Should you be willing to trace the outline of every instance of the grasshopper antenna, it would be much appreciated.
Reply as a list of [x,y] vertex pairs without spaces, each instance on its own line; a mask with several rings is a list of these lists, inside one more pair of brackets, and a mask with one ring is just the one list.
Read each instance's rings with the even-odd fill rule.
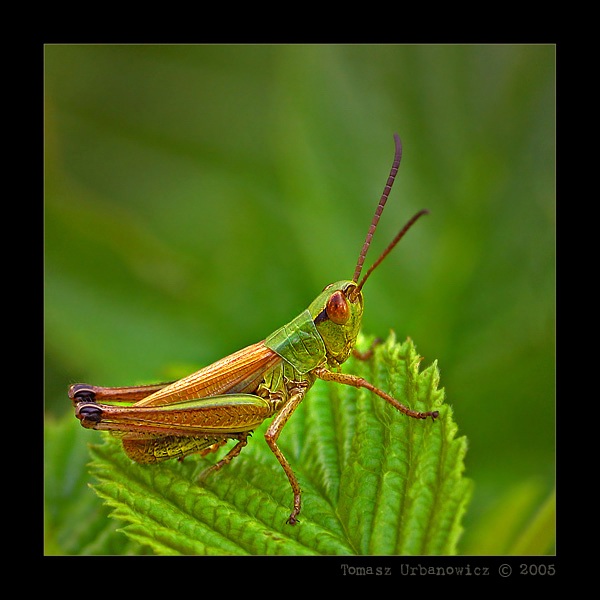
[[402,157],[402,143],[398,134],[394,132],[395,150],[395,154],[391,170],[383,192],[373,218],[364,243],[358,259],[353,278],[353,282],[358,282],[367,253],[374,233],[394,182]]
[[383,252],[375,262],[368,270],[358,285],[355,293],[359,292],[370,275],[374,270],[384,259],[397,244],[412,225],[422,216],[429,213],[428,209],[423,209],[414,215],[405,225]]
[[359,283],[358,283],[366,255],[372,240],[373,235],[397,174],[402,155],[402,144],[398,134],[394,133],[395,147],[395,156],[391,170],[381,198],[377,207],[359,257],[355,271],[353,281],[358,284],[352,295],[357,296],[364,284],[374,269],[378,266],[397,244],[414,223],[422,216],[430,212],[424,209],[415,214],[405,225],[390,243],[380,256],[370,268]]

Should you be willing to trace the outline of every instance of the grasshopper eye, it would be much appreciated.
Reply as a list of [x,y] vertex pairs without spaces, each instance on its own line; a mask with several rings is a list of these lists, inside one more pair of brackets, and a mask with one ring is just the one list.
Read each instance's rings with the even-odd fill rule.
[[344,294],[339,291],[335,291],[329,298],[326,305],[326,312],[329,319],[333,322],[339,325],[345,324],[348,320],[350,316],[350,310]]

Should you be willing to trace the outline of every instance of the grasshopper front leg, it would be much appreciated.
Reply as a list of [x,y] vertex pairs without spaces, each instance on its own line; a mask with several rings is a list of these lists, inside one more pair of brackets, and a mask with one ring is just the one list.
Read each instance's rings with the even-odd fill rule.
[[295,525],[301,508],[301,491],[299,483],[290,465],[277,444],[277,440],[283,428],[304,397],[309,386],[306,382],[294,382],[293,387],[290,388],[290,398],[276,416],[267,430],[265,434],[265,440],[281,465],[288,478],[294,494],[294,507],[287,521],[291,525]]
[[364,361],[368,361],[373,355],[376,347],[382,343],[382,340],[379,338],[375,338],[367,350],[363,352],[360,351],[355,348],[354,347],[352,351],[352,355],[359,360]]
[[318,367],[312,372],[319,378],[326,381],[331,381],[359,388],[364,388],[369,390],[385,400],[395,408],[406,415],[416,419],[425,419],[430,416],[434,421],[439,415],[439,411],[430,411],[422,412],[411,409],[407,407],[391,396],[373,385],[363,378],[355,375],[332,372],[323,367]]

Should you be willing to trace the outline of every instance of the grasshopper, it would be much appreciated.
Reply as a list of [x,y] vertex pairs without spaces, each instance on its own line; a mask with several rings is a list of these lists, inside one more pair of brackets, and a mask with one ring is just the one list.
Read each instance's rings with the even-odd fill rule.
[[236,352],[178,381],[144,386],[120,387],[103,387],[79,383],[69,387],[69,396],[75,406],[75,414],[85,428],[111,432],[120,437],[126,454],[137,463],[149,464],[198,453],[203,456],[218,449],[233,439],[236,443],[225,456],[202,473],[201,478],[220,469],[238,455],[247,444],[248,437],[265,419],[274,418],[263,437],[284,470],[293,491],[293,508],[286,522],[294,526],[301,509],[301,489],[295,474],[277,443],[283,428],[317,378],[369,390],[409,417],[422,419],[438,417],[438,411],[420,412],[407,407],[363,378],[341,372],[340,367],[352,353],[360,359],[368,359],[373,349],[360,353],[355,348],[363,313],[363,286],[373,271],[397,244],[407,231],[428,210],[421,210],[410,219],[361,279],[362,267],[374,233],[396,176],[402,155],[402,143],[395,133],[395,154],[391,170],[359,256],[352,280],[343,280],[326,286],[305,311],[261,341]]

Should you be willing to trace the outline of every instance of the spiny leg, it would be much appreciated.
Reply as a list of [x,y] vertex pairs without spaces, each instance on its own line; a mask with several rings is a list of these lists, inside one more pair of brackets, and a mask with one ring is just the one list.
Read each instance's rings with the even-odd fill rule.
[[[218,462],[202,471],[198,478],[201,481],[205,479],[210,473],[220,470],[225,465],[229,463],[234,458],[239,455],[242,450],[247,444],[247,438],[250,432],[245,432],[239,435],[237,444],[220,460]],[[219,442],[206,449],[202,454],[203,456],[211,452],[215,451],[227,441],[225,439],[223,442]]]
[[265,434],[265,440],[281,465],[288,478],[294,494],[294,507],[287,521],[291,525],[295,525],[301,508],[301,490],[297,479],[291,467],[283,454],[277,444],[277,440],[283,428],[290,417],[302,400],[306,392],[307,386],[292,388],[290,398],[273,420]]
[[228,439],[223,439],[213,444],[207,448],[199,452],[200,456],[203,457],[209,454],[209,453],[213,453],[215,452],[221,447],[227,443]]
[[439,411],[432,411],[422,412],[411,409],[402,404],[394,398],[376,387],[363,378],[355,375],[332,372],[323,367],[318,367],[312,372],[319,378],[328,381],[332,381],[348,385],[359,388],[364,388],[369,390],[385,400],[401,412],[413,418],[422,419],[429,417],[434,419],[439,416]]

